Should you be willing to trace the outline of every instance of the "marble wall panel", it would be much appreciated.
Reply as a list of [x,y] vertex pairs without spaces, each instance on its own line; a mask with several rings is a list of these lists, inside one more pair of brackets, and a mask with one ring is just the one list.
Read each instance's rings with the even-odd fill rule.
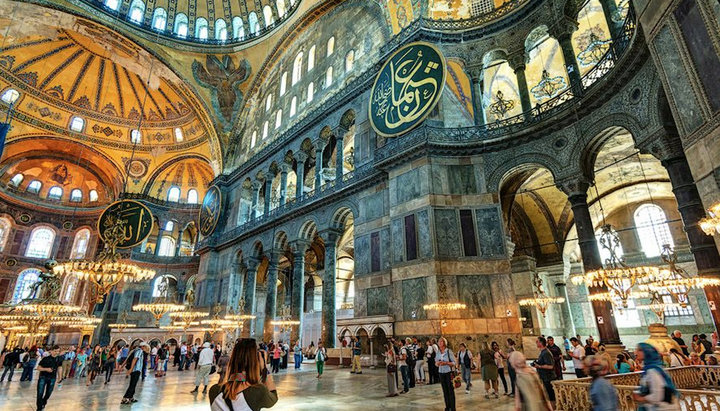
[[446,165],[449,194],[462,195],[476,194],[478,190],[475,176],[474,165]]
[[513,290],[513,282],[510,274],[497,274],[490,276],[490,283],[495,317],[500,318],[508,317],[508,311],[510,312],[510,316],[518,317],[516,300]]
[[436,239],[437,243],[438,255],[442,257],[461,257],[461,251],[460,233],[456,210],[452,209],[435,209],[434,212]]
[[417,198],[421,195],[421,188],[419,170],[416,168],[396,177],[395,182],[395,192],[396,190],[395,201],[392,205],[400,204]]
[[396,219],[391,221],[392,247],[392,259],[393,263],[400,263],[404,261],[404,238],[403,219]]
[[364,289],[360,289],[356,288],[355,290],[354,303],[354,316],[358,317],[362,317],[368,315],[368,290]]
[[370,288],[366,290],[367,294],[367,316],[380,315],[386,315],[389,313],[390,305],[389,303],[391,291],[391,287],[387,286],[384,287]]
[[370,235],[365,235],[357,236],[354,240],[355,254],[354,252],[355,264],[355,271],[354,275],[357,277],[365,276],[370,273]]
[[463,275],[457,277],[457,286],[459,301],[466,304],[467,308],[465,315],[469,315],[472,318],[491,318],[495,316],[495,312],[493,306],[493,301],[490,283],[490,276],[482,275]]
[[407,320],[426,319],[425,312],[423,309],[423,305],[427,303],[427,298],[426,291],[427,287],[425,278],[402,280],[402,293],[403,319]]
[[480,256],[485,259],[502,258],[506,258],[505,241],[505,236],[502,224],[502,220],[499,207],[495,206],[476,209],[477,230],[480,246]]
[[427,258],[432,257],[433,253],[432,248],[432,236],[430,227],[429,214],[428,210],[422,210],[417,213],[417,219],[419,254],[419,258]]
[[360,199],[360,214],[363,222],[370,221],[385,216],[384,198],[385,194],[384,190]]
[[391,242],[390,227],[384,227],[380,232],[380,240],[381,262],[381,266],[383,270],[390,269],[391,265]]

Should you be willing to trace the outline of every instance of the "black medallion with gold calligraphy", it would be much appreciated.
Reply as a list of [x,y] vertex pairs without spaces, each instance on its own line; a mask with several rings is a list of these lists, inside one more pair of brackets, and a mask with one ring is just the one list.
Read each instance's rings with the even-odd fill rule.
[[208,190],[205,195],[199,214],[199,231],[204,237],[212,234],[218,222],[221,211],[221,192],[219,188],[213,185]]
[[139,202],[131,200],[122,200],[109,205],[102,213],[98,221],[98,232],[103,241],[108,242],[108,237],[112,232],[114,227],[118,226],[118,218],[124,230],[124,236],[115,247],[120,248],[131,248],[143,242],[151,233],[153,226],[153,217],[149,208]]
[[394,53],[380,71],[373,86],[369,105],[370,121],[373,128],[378,134],[384,137],[394,137],[406,132],[420,124],[428,115],[441,97],[445,81],[446,65],[445,60],[440,51],[431,45],[417,42],[409,44]]

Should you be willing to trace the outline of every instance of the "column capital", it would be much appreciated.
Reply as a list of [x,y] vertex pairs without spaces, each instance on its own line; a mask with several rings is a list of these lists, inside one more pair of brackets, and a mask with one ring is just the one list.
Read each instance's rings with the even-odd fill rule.
[[333,131],[333,135],[335,136],[336,140],[342,140],[347,133],[350,131],[341,125],[338,125]]
[[256,271],[261,262],[261,258],[255,257],[250,257],[246,260],[245,264],[249,272]]
[[294,157],[297,163],[301,164],[306,162],[308,158],[309,157],[307,153],[301,150],[294,154]]
[[482,64],[479,65],[467,66],[467,72],[469,75],[472,83],[480,83],[483,79],[484,68]]
[[297,239],[299,240],[292,241],[290,244],[291,249],[294,255],[296,256],[300,255],[304,257],[304,255],[311,243],[311,241],[304,239]]
[[561,180],[556,183],[556,187],[565,193],[568,197],[571,203],[573,203],[572,199],[581,195],[585,200],[587,196],[587,191],[590,186],[590,180],[582,176],[579,177],[573,177]]
[[280,173],[283,174],[287,174],[290,170],[291,172],[291,164],[283,163],[280,167]]
[[322,239],[324,243],[326,248],[332,247],[336,247],[337,241],[343,233],[341,231],[334,228],[329,228],[318,232],[318,234]]
[[568,17],[564,17],[554,25],[548,30],[548,34],[559,41],[570,40],[573,33],[578,30],[579,26],[578,22],[574,19]]
[[507,61],[511,68],[516,72],[519,70],[525,70],[527,59],[524,49],[515,52],[507,56]]
[[644,154],[650,154],[652,155],[662,162],[664,162],[679,158],[684,158],[685,155],[680,138],[676,135],[672,135],[667,130],[662,129],[637,144],[638,149]]
[[260,180],[256,180],[252,182],[251,186],[252,190],[260,192],[258,191],[262,188],[263,182],[259,181]]
[[324,138],[319,137],[313,140],[312,139],[312,143],[316,152],[324,150],[326,143],[327,145],[328,140]]

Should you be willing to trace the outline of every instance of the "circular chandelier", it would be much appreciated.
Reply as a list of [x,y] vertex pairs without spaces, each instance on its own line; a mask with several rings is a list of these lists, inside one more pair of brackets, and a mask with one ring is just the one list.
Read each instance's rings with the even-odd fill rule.
[[700,220],[699,224],[701,229],[708,235],[713,235],[720,232],[720,202],[713,205],[707,210],[709,216]]
[[173,303],[168,300],[169,288],[169,282],[168,277],[163,277],[157,287],[160,296],[155,302],[138,304],[132,306],[132,311],[142,311],[151,313],[155,319],[155,325],[158,326],[161,318],[167,313],[179,311],[184,309],[184,305]]
[[173,325],[179,325],[185,330],[200,323],[197,320],[209,314],[207,312],[194,310],[192,306],[187,305],[182,308],[184,309],[178,311],[170,312],[169,315],[173,320]]
[[119,333],[123,333],[126,329],[131,328],[136,328],[137,326],[136,324],[128,323],[127,320],[127,313],[125,310],[119,317],[120,322],[116,323],[111,323],[107,325],[111,329],[117,329]]
[[222,308],[220,305],[216,305],[213,309],[214,313],[212,318],[204,319],[200,321],[200,323],[207,326],[211,329],[213,333],[221,330],[237,328],[238,326],[238,322],[232,320],[220,317],[220,312]]
[[280,332],[284,332],[291,331],[293,326],[297,326],[300,325],[300,320],[291,320],[291,312],[290,307],[286,305],[280,311],[280,319],[270,321],[271,325],[280,327]]
[[520,299],[517,303],[521,306],[535,306],[541,313],[544,318],[546,317],[546,312],[551,304],[565,303],[565,298],[561,297],[548,297],[543,289],[542,280],[537,270],[533,275],[533,280],[534,296],[531,298]]
[[427,311],[435,311],[433,310],[442,311],[453,311],[462,310],[466,308],[466,304],[462,303],[434,303],[432,304],[427,304],[423,306],[423,309]]

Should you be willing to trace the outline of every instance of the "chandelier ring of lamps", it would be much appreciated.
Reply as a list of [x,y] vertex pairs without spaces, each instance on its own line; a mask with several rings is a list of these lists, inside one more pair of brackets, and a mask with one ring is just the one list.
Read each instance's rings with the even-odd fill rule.
[[437,311],[438,313],[439,323],[440,327],[439,332],[441,336],[443,333],[443,329],[448,325],[445,318],[450,312],[463,310],[467,308],[466,304],[462,303],[452,302],[447,303],[435,303],[427,304],[423,305],[423,311]]
[[708,235],[713,235],[720,232],[720,202],[713,204],[707,211],[708,216],[700,220],[699,224],[704,233]]
[[282,333],[292,331],[292,327],[300,325],[300,321],[291,319],[291,311],[289,306],[286,305],[281,308],[279,315],[280,319],[276,319],[271,321],[271,325],[280,327],[280,332]]
[[535,306],[541,313],[544,319],[546,317],[546,313],[551,304],[560,304],[565,302],[565,297],[551,297],[546,294],[543,288],[543,282],[538,272],[535,271],[532,279],[534,291],[534,296],[531,298],[520,299],[517,303],[521,306]]
[[213,309],[214,315],[210,318],[204,319],[199,322],[203,325],[209,326],[213,333],[233,327],[237,328],[237,322],[225,318],[221,318],[220,313],[222,309],[221,305],[216,305]]
[[200,311],[194,310],[192,306],[185,306],[183,310],[171,312],[168,314],[172,319],[174,325],[180,325],[185,331],[192,326],[199,325],[199,319],[208,315],[208,313],[204,311]]
[[157,287],[160,297],[150,303],[145,303],[137,304],[132,306],[132,311],[140,311],[149,312],[155,319],[155,327],[159,326],[160,319],[166,314],[170,312],[175,312],[183,310],[185,307],[184,305],[171,302],[168,297],[169,295],[169,281],[168,277],[162,277]]
[[120,314],[119,318],[119,322],[115,323],[112,323],[108,324],[108,328],[112,329],[116,329],[122,334],[126,329],[131,328],[136,328],[137,326],[136,324],[128,323],[127,320],[127,313],[128,312],[124,311]]

